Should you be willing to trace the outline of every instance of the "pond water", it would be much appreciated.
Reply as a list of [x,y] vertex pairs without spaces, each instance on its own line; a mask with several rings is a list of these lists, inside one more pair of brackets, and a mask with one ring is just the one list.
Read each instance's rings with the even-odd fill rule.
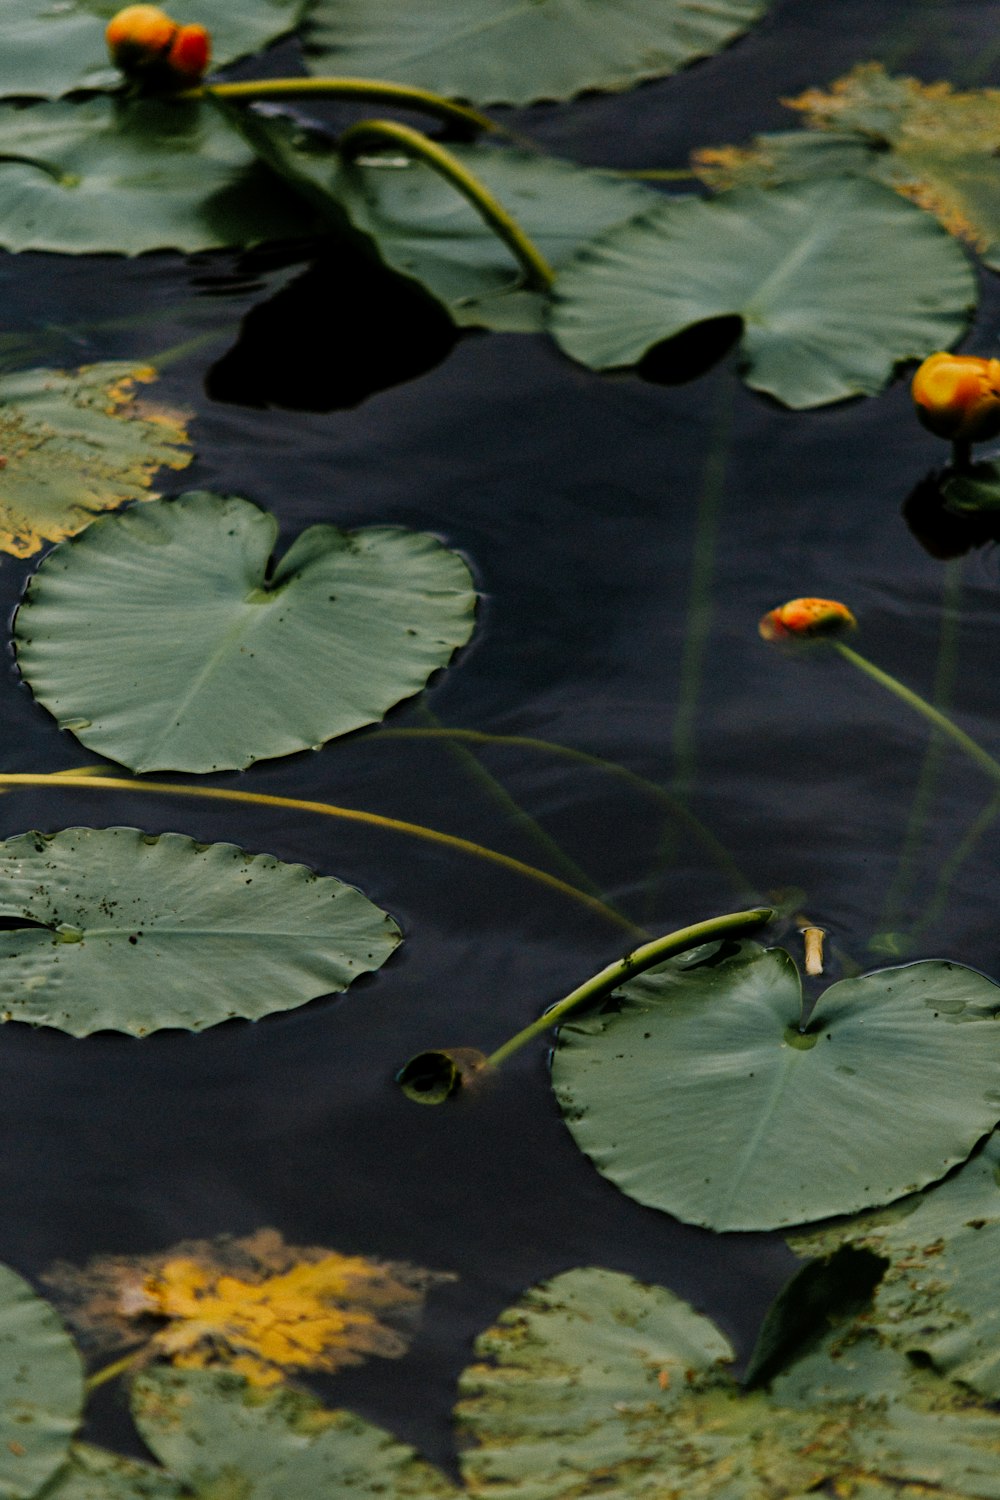
[[[196,459],[177,487],[244,495],[279,516],[283,547],[310,523],[397,524],[432,531],[468,559],[483,597],[476,634],[449,670],[376,729],[217,783],[337,803],[431,826],[547,867],[550,856],[496,785],[637,925],[653,934],[798,887],[801,909],[830,932],[830,975],[892,955],[948,957],[998,975],[1000,940],[993,906],[1000,819],[986,827],[941,889],[950,858],[993,794],[977,767],[947,750],[901,867],[928,742],[927,725],[831,653],[789,657],[760,642],[758,617],[794,594],[842,598],[860,618],[864,652],[925,694],[934,693],[943,635],[951,710],[987,746],[1000,742],[1000,675],[995,672],[998,560],[990,542],[948,561],[910,530],[902,505],[945,452],[914,420],[905,379],[877,398],[794,414],[746,389],[730,356],[686,384],[593,374],[570,363],[541,335],[453,334],[422,300],[331,248],[297,287],[313,246],[300,255],[102,258],[9,255],[0,260],[6,367],[143,357],[204,337],[165,369],[157,395],[190,411]],[[544,1043],[520,1054],[498,1077],[444,1109],[419,1109],[398,1093],[392,1075],[410,1055],[435,1044],[492,1048],[628,944],[620,928],[519,877],[400,836],[296,813],[135,794],[48,788],[0,797],[2,831],[122,823],[235,842],[354,881],[400,921],[408,941],[385,969],[344,996],[259,1022],[138,1041],[7,1027],[0,1047],[2,1260],[35,1278],[55,1259],[149,1252],[185,1239],[277,1226],[286,1237],[457,1273],[432,1295],[412,1350],[398,1362],[375,1360],[316,1386],[449,1464],[454,1383],[476,1334],[531,1283],[573,1265],[606,1265],[666,1284],[716,1320],[746,1356],[767,1306],[796,1264],[779,1235],[712,1235],[637,1206],[592,1170],[562,1124],[548,1088]],[[507,113],[508,121],[550,150],[589,163],[625,168],[683,168],[690,149],[788,125],[778,100],[867,60],[960,84],[1000,83],[993,4],[787,0],[722,56],[630,94]],[[9,655],[3,681],[2,770],[56,770],[94,761],[33,702]],[[569,745],[631,771],[682,797],[709,837],[612,772],[520,743],[468,747],[420,733],[437,724]],[[91,1435],[139,1451],[117,1390],[93,1402]],[[969,350],[994,353],[1000,284],[987,273]],[[3,558],[0,591],[9,617],[32,565]],[[294,48],[283,47],[274,71],[294,65]]]

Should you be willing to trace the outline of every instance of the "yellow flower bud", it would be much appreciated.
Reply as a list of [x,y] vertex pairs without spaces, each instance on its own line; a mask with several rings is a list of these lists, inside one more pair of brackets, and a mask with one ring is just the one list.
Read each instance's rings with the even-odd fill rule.
[[916,371],[911,389],[921,423],[936,435],[960,443],[983,441],[1000,435],[1000,360],[938,352],[928,357]]
[[140,72],[163,60],[171,47],[178,29],[177,23],[155,6],[143,4],[127,6],[115,15],[106,28],[105,37],[112,60],[124,73]]
[[818,598],[796,598],[769,612],[759,621],[759,633],[767,641],[810,638],[841,633],[855,629],[857,621],[852,612],[843,604],[837,601]]

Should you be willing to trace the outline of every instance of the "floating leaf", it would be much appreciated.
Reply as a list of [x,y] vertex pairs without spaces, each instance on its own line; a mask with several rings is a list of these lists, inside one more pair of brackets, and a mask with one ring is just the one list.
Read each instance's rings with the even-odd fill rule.
[[307,235],[315,226],[301,202],[257,162],[250,151],[214,108],[192,101],[96,97],[80,102],[57,101],[24,107],[0,105],[0,246],[10,251],[37,250],[74,254],[115,252],[132,255],[159,249],[194,251]]
[[44,544],[78,533],[100,511],[115,507],[149,486],[158,468],[182,469],[192,460],[183,415],[138,397],[135,386],[156,380],[154,368],[105,362],[72,372],[34,369],[0,377],[0,549],[22,558],[32,554]]
[[457,1500],[460,1494],[446,1477],[388,1434],[348,1412],[324,1410],[315,1399],[286,1387],[264,1392],[233,1375],[155,1367],[139,1376],[132,1388],[133,1415],[146,1444],[165,1466],[199,1494],[246,1500],[288,1500],[292,1497],[369,1497],[373,1500]]
[[976,299],[973,272],[963,253],[930,218],[879,185],[861,180],[836,179],[768,191],[749,189],[707,201],[691,198],[671,201],[590,243],[563,271],[556,282],[552,329],[558,342],[573,357],[598,370],[635,364],[656,344],[706,320],[737,316],[743,320],[741,348],[747,383],[799,410],[882,389],[900,361],[923,356],[956,340]]
[[1000,1116],[1000,989],[974,970],[938,960],[891,968],[835,984],[822,995],[804,1034],[800,1033],[801,987],[795,965],[785,951],[744,943],[716,954],[672,960],[616,991],[613,1010],[563,1025],[553,1063],[553,1086],[575,1141],[601,1171],[633,1199],[714,1229],[761,1229],[798,1224],[891,1201],[942,1177],[967,1156]]
[[566,99],[587,90],[623,90],[640,80],[667,75],[697,59],[718,52],[764,13],[768,0],[605,0],[596,14],[587,0],[551,0],[534,5],[497,4],[492,0],[405,0],[383,12],[362,0],[318,0],[308,14],[307,60],[314,71],[391,79],[482,103],[526,103],[541,99]]
[[140,1036],[166,1026],[197,1031],[235,1017],[254,1019],[348,987],[359,974],[378,969],[397,945],[401,934],[392,919],[353,887],[263,854],[251,855],[230,844],[201,845],[180,834],[149,835],[133,828],[70,829],[54,834],[25,833],[0,843],[0,915],[8,919],[0,933],[0,1012],[1,1018],[51,1026],[80,1037],[105,1028]]
[[139,1344],[147,1358],[165,1358],[187,1369],[223,1368],[261,1387],[278,1384],[288,1372],[319,1371],[330,1373],[374,1355],[393,1358],[403,1354],[428,1288],[454,1278],[402,1263],[382,1262],[323,1248],[288,1246],[276,1230],[263,1229],[246,1238],[186,1242],[167,1251],[140,1257],[96,1257],[84,1268],[60,1263],[44,1279],[55,1289],[73,1326],[91,1346],[115,1349]]
[[754,181],[785,182],[845,171],[881,180],[935,215],[945,228],[971,245],[993,269],[1000,269],[1000,162],[995,151],[1000,134],[1000,89],[956,92],[949,83],[922,84],[914,78],[888,75],[880,63],[861,64],[826,90],[813,89],[786,103],[801,113],[810,131],[763,135],[748,149],[721,148],[695,153],[694,169],[716,189]]
[[930,1359],[938,1370],[994,1401],[1000,1399],[1000,1311],[996,1297],[996,1270],[1000,1255],[1000,1140],[995,1133],[980,1152],[944,1182],[889,1209],[835,1224],[817,1234],[796,1237],[792,1247],[802,1254],[826,1254],[835,1246],[847,1245],[879,1255],[889,1263],[876,1295],[869,1318],[885,1337],[907,1353]]
[[186,1493],[178,1480],[159,1469],[86,1444],[74,1444],[70,1450],[69,1462],[37,1500],[183,1500]]
[[894,1482],[930,1485],[941,1499],[1000,1496],[1000,1420],[994,1410],[971,1408],[937,1377],[911,1368],[903,1357],[850,1326],[826,1335],[811,1354],[788,1367],[766,1391],[741,1392],[718,1368],[727,1348],[715,1329],[668,1293],[609,1271],[572,1270],[531,1291],[476,1343],[480,1361],[462,1374],[457,1414],[468,1495],[501,1500],[556,1500],[599,1493],[629,1500],[675,1495],[694,1500],[761,1500],[769,1496],[800,1497],[819,1491],[855,1496],[855,1483],[870,1486],[869,1495],[899,1495]]
[[[509,250],[456,188],[426,164],[391,152],[374,152],[347,164],[329,139],[301,129],[279,116],[229,110],[234,122],[266,163],[287,178],[337,225],[347,216],[354,228],[374,241],[383,260],[394,269],[418,281],[443,304],[456,323],[509,331],[535,331],[543,328],[547,296],[524,287],[521,271]],[[565,263],[581,244],[606,228],[632,218],[660,199],[649,189],[609,172],[599,171],[525,151],[484,146],[449,146],[449,152],[505,206],[555,270]]]
[[83,1373],[80,1358],[53,1309],[33,1292],[30,1286],[10,1269],[0,1265],[0,1496],[5,1500],[28,1500],[65,1462],[84,1402]]
[[[115,0],[73,0],[67,4],[54,4],[52,0],[0,0],[0,28],[5,42],[0,55],[0,97],[59,96],[75,90],[117,88],[123,83],[121,73],[110,64],[103,33],[108,20],[120,7]],[[297,25],[304,9],[304,0],[241,0],[237,6],[230,0],[169,0],[164,8],[178,23],[201,22],[212,34],[213,67],[221,68],[246,55],[258,51]]]
[[270,572],[278,521],[246,500],[196,492],[101,519],[47,555],[29,585],[15,624],[19,664],[36,697],[87,746],[137,770],[216,771],[302,750],[382,718],[393,705],[416,693],[472,634],[476,594],[465,562],[430,535],[383,526],[348,532],[317,524],[300,535]]

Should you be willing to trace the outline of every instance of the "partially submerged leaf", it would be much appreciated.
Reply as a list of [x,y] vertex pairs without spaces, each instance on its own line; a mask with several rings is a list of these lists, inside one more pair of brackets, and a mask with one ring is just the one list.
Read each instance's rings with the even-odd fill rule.
[[[76,0],[69,4],[54,4],[52,0],[0,0],[0,33],[5,41],[0,53],[0,97],[53,97],[84,89],[118,88],[123,81],[120,72],[110,64],[104,33],[107,22],[120,7],[115,0]],[[304,0],[207,0],[168,0],[164,8],[179,23],[199,22],[208,27],[212,36],[213,67],[221,68],[250,53],[256,52],[296,26],[304,10]]]
[[768,7],[769,0],[605,0],[596,14],[587,0],[555,0],[529,5],[482,0],[404,0],[384,10],[360,0],[319,0],[309,9],[306,34],[307,60],[314,72],[392,79],[482,103],[527,103],[537,99],[567,99],[586,90],[622,90],[643,79],[667,75],[700,57],[715,54],[753,23]]
[[261,1388],[279,1384],[288,1374],[335,1371],[374,1355],[395,1359],[404,1353],[428,1288],[453,1278],[403,1263],[377,1261],[320,1247],[292,1247],[274,1230],[261,1230],[246,1238],[183,1243],[168,1251],[140,1257],[97,1257],[83,1268],[61,1263],[45,1278],[66,1305],[72,1325],[96,1348],[141,1345],[145,1359],[167,1359],[179,1368],[226,1370]]
[[624,986],[603,1013],[563,1024],[553,1060],[553,1087],[573,1137],[602,1173],[638,1201],[718,1230],[762,1229],[794,1225],[891,1201],[942,1177],[967,1156],[1000,1116],[1000,988],[972,969],[936,960],[887,969],[832,985],[821,997],[804,1034],[799,1031],[801,995],[799,975],[786,952],[745,943],[710,962],[672,960]]
[[0,550],[22,557],[33,554],[47,541],[55,541],[78,533],[102,510],[111,509],[149,487],[158,468],[183,469],[192,459],[183,415],[145,399],[135,387],[156,380],[155,368],[111,362],[84,367],[72,373],[38,368],[0,377]]
[[196,101],[96,97],[77,102],[57,101],[28,106],[0,105],[0,247],[13,251],[36,250],[75,254],[107,252],[135,255],[160,248],[192,252],[228,246],[242,246],[308,234],[316,226],[300,200],[261,165],[214,108]]
[[975,301],[975,279],[964,254],[929,217],[880,185],[862,180],[835,179],[768,190],[752,189],[724,194],[711,201],[691,198],[666,201],[649,213],[594,240],[560,273],[555,286],[552,330],[559,344],[574,358],[598,370],[633,365],[659,343],[707,320],[738,316],[744,324],[740,346],[746,383],[799,410],[883,389],[898,363],[947,346],[961,335]]
[[84,1400],[83,1373],[80,1357],[51,1306],[35,1294],[29,1285],[11,1269],[0,1265],[0,1495],[5,1500],[27,1500],[35,1495],[67,1459],[71,1437],[79,1422]]
[[395,704],[419,691],[473,632],[476,595],[466,563],[431,535],[384,526],[348,532],[317,524],[300,535],[271,570],[278,521],[246,500],[199,492],[142,506],[95,522],[79,537],[50,551],[30,582],[14,626],[19,664],[37,699],[87,746],[137,770],[216,771],[313,747],[383,717]]
[[284,1386],[264,1392],[233,1375],[152,1367],[132,1384],[132,1412],[144,1441],[165,1466],[200,1495],[241,1500],[325,1500],[348,1496],[378,1500],[458,1500],[461,1494],[446,1477],[389,1434],[349,1412],[326,1410],[313,1398]]
[[0,931],[0,1018],[56,1027],[78,1037],[105,1028],[140,1036],[167,1026],[197,1031],[236,1017],[255,1019],[348,987],[358,975],[379,968],[401,939],[394,921],[353,887],[263,854],[252,855],[230,844],[199,844],[180,834],[149,835],[132,828],[71,828],[55,834],[24,833],[0,843],[0,915],[9,919]]
[[989,514],[1000,511],[1000,463],[995,459],[985,459],[972,464],[968,468],[947,473],[941,480],[940,492],[945,508],[950,512],[961,515]]

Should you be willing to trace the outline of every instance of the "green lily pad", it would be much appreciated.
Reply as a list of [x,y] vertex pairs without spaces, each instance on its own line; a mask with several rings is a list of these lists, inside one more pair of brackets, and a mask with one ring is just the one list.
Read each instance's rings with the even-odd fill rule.
[[888,1268],[877,1290],[869,1318],[883,1336],[905,1352],[929,1359],[940,1372],[994,1401],[1000,1400],[1000,1312],[996,1298],[996,1270],[1000,1253],[1000,1138],[995,1133],[980,1152],[944,1182],[887,1210],[837,1223],[815,1234],[795,1237],[792,1247],[802,1254],[827,1254],[831,1249],[845,1245],[875,1253],[888,1261]]
[[563,1025],[553,1063],[553,1086],[573,1137],[599,1170],[637,1201],[718,1230],[763,1229],[799,1224],[892,1201],[940,1178],[967,1157],[1000,1116],[1000,988],[973,970],[938,960],[891,968],[835,984],[820,997],[805,1034],[798,1032],[802,995],[798,973],[786,952],[745,943],[720,954],[672,960],[616,991],[615,1009]]
[[113,508],[148,488],[156,471],[164,466],[178,471],[190,463],[192,456],[182,415],[140,397],[135,386],[155,380],[156,372],[151,367],[112,362],[88,366],[71,373],[38,368],[0,377],[0,448],[5,460],[0,476],[0,550],[22,557],[33,554],[47,541],[59,540],[79,532],[102,510]]
[[316,226],[300,199],[264,169],[214,107],[194,101],[96,97],[81,102],[55,101],[26,106],[0,105],[0,247],[12,251],[35,250],[75,254],[106,252],[134,255],[163,248],[190,252],[283,239],[310,233]]
[[823,1334],[810,1353],[783,1370],[767,1391],[740,1391],[719,1367],[727,1347],[716,1329],[666,1292],[612,1272],[583,1269],[568,1272],[530,1291],[476,1342],[479,1362],[462,1373],[457,1417],[467,1495],[502,1500],[564,1500],[567,1496],[608,1495],[620,1500],[655,1500],[667,1495],[693,1500],[759,1500],[777,1496],[799,1499],[816,1492],[856,1495],[855,1484],[870,1486],[870,1495],[899,1495],[896,1483],[930,1485],[941,1499],[1000,1497],[1000,1418],[993,1409],[972,1407],[936,1376],[912,1369],[902,1356],[851,1324]]
[[[548,297],[525,287],[521,270],[511,253],[462,194],[427,164],[390,151],[365,154],[360,160],[345,162],[330,139],[302,130],[283,117],[231,109],[227,113],[267,165],[284,176],[339,228],[346,217],[354,228],[374,242],[384,263],[422,284],[445,308],[456,323],[507,331],[539,331],[544,325]],[[450,153],[491,192],[514,217],[550,265],[557,270],[592,235],[636,216],[661,200],[651,190],[619,176],[521,150],[481,146],[449,146]]]
[[363,0],[317,0],[308,13],[306,33],[307,61],[315,72],[391,79],[427,88],[441,94],[485,103],[528,103],[539,99],[567,99],[587,90],[623,90],[642,80],[670,74],[696,59],[717,53],[767,11],[769,0],[605,0],[597,12],[587,0],[550,0],[530,5],[482,0],[406,0],[384,11]]
[[0,916],[8,919],[0,933],[0,1018],[50,1026],[80,1037],[105,1028],[140,1036],[168,1026],[196,1031],[235,1017],[255,1019],[348,987],[358,975],[380,968],[401,939],[395,922],[354,887],[264,854],[252,855],[230,844],[201,845],[178,833],[151,835],[134,828],[70,828],[54,834],[24,833],[0,843]]
[[29,1500],[67,1460],[72,1435],[80,1420],[84,1399],[83,1372],[81,1359],[53,1309],[17,1273],[0,1265],[0,1497],[4,1500]]
[[150,1449],[170,1471],[200,1494],[246,1500],[287,1500],[296,1497],[368,1496],[373,1500],[457,1500],[460,1493],[446,1477],[385,1432],[348,1412],[325,1410],[314,1398],[287,1387],[260,1389],[233,1375],[153,1366],[132,1384],[132,1409],[137,1426]]
[[186,1493],[178,1480],[159,1469],[86,1444],[75,1444],[71,1447],[69,1462],[39,1496],[37,1500],[183,1500]]
[[[103,34],[108,21],[123,7],[115,0],[72,0],[58,5],[49,0],[0,0],[0,31],[5,41],[0,57],[0,97],[56,97],[81,89],[112,89],[121,85],[122,75],[110,62]],[[305,8],[305,0],[241,0],[238,5],[229,0],[167,0],[163,8],[178,23],[200,22],[209,28],[212,38],[212,68],[221,68],[246,55],[256,52],[296,27]]]
[[962,251],[929,216],[876,183],[848,178],[799,184],[774,190],[748,189],[709,200],[675,199],[593,241],[559,274],[551,330],[569,355],[596,370],[633,365],[658,343],[706,320],[737,316],[744,322],[740,347],[746,382],[797,410],[883,389],[899,362],[924,356],[957,340],[976,298],[973,271]]
[[476,595],[466,563],[430,535],[382,526],[347,533],[329,525],[313,526],[299,536],[270,572],[278,521],[246,500],[196,492],[103,518],[48,554],[31,580],[14,625],[19,665],[36,698],[87,746],[138,771],[168,769],[201,772],[244,767],[257,760],[303,750],[382,718],[392,706],[418,692],[472,634]]
[[956,91],[947,83],[923,84],[913,78],[888,75],[879,63],[861,64],[826,90],[813,89],[787,103],[801,114],[809,130],[760,136],[747,148],[721,147],[696,152],[694,170],[717,190],[740,185],[799,181],[845,171],[882,181],[935,215],[944,227],[970,245],[992,269],[1000,269],[1000,164],[995,149],[1000,130],[1000,89]]

